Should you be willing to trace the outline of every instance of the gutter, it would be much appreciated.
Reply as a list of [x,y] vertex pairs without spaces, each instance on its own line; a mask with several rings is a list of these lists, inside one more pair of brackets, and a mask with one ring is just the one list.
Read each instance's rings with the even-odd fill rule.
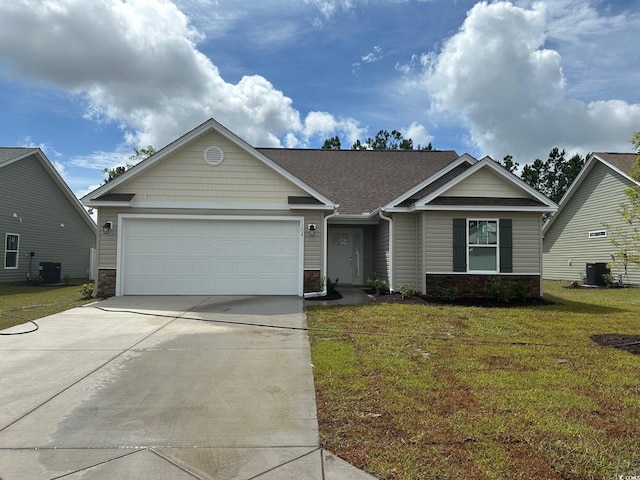
[[394,238],[393,231],[393,223],[392,218],[386,217],[384,213],[386,210],[385,208],[381,208],[379,212],[380,218],[388,222],[389,222],[389,271],[388,273],[389,289],[392,294],[395,291],[393,283],[394,262],[393,261],[393,248],[394,244],[393,239]]

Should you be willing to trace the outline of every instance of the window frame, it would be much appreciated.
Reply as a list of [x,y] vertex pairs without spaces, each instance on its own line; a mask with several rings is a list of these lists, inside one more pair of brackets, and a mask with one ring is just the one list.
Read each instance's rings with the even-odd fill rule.
[[[466,256],[467,272],[479,274],[488,273],[500,273],[500,218],[467,218],[466,220]],[[495,224],[496,244],[486,244],[470,243],[470,226],[471,222],[494,222]],[[474,248],[492,248],[495,253],[495,270],[475,270],[471,268],[471,257],[470,255],[472,246]]]
[[[12,233],[5,233],[4,252],[4,265],[3,263],[4,269],[10,270],[18,269],[19,265],[19,252],[20,238],[20,234]],[[15,266],[8,266],[7,263],[9,253],[15,253]],[[16,249],[9,249],[9,237],[16,237]]]

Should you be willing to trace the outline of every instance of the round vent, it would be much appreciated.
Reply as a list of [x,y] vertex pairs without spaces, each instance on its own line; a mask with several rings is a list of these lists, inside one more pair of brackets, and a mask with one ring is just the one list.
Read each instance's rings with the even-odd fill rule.
[[204,152],[204,160],[208,165],[213,166],[218,166],[223,162],[224,158],[224,153],[222,149],[216,146],[211,146],[206,148]]

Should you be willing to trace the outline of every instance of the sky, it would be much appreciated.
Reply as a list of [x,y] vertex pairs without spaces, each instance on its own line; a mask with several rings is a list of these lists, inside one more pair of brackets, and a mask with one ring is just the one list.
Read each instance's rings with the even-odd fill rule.
[[584,155],[593,151],[631,151],[630,138],[640,127],[640,0],[541,0],[535,1],[383,0],[0,0],[0,146],[40,146],[78,197],[94,189],[106,178],[103,169],[126,163],[134,148],[151,145],[158,150],[211,117],[255,147],[319,148],[326,138],[338,135],[345,149],[356,140],[374,136],[378,130],[398,130],[415,144],[500,160],[510,154],[521,166],[538,158],[545,160],[553,146]]

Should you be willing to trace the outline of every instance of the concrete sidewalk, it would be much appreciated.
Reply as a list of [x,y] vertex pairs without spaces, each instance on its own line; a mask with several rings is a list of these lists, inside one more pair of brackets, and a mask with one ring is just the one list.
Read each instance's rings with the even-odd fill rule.
[[[320,448],[308,341],[302,299],[293,297],[118,297],[37,320],[40,330],[25,335],[0,336],[0,480],[29,479],[257,479],[368,479],[373,478]],[[2,333],[22,331],[28,326],[17,326]]]

